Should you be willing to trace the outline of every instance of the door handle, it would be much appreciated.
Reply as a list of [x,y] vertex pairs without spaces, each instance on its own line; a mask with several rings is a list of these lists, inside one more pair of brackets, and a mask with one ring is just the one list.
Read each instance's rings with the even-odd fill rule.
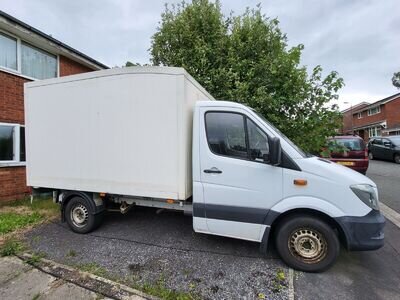
[[206,169],[205,168],[204,173],[213,174],[221,174],[222,172],[222,171],[215,167],[214,167],[210,169]]

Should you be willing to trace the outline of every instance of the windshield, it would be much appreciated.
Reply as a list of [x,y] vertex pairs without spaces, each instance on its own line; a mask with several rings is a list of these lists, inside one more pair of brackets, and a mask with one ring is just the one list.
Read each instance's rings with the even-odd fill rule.
[[328,144],[335,143],[346,148],[350,151],[363,151],[365,150],[365,146],[364,142],[360,139],[348,138],[340,138],[338,139],[333,139],[328,142]]
[[287,137],[277,128],[267,120],[266,121],[265,117],[253,109],[251,107],[250,109],[259,117],[268,125],[275,131],[289,144],[302,156],[305,157],[303,158],[310,156],[308,155],[296,145]]
[[395,137],[391,138],[390,139],[395,146],[400,146],[400,135],[399,137]]

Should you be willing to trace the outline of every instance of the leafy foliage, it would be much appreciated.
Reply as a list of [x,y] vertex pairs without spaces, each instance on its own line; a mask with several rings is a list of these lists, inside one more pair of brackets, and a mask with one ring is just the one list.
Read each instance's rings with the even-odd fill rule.
[[393,74],[392,81],[393,86],[394,86],[400,89],[400,72],[397,72]]
[[350,151],[347,147],[339,143],[335,140],[330,140],[325,147],[323,147],[321,151],[320,156],[326,158],[331,158],[331,155],[334,153],[338,154],[342,154],[346,153]]
[[309,75],[306,68],[300,65],[301,52],[305,48],[301,44],[290,49],[287,45],[287,36],[280,31],[278,20],[264,16],[259,5],[254,9],[247,9],[242,15],[234,16],[232,12],[227,18],[222,14],[220,3],[207,0],[193,0],[190,4],[183,2],[177,5],[166,6],[159,28],[152,38],[151,57],[153,65],[161,65],[183,67],[203,85],[215,98],[240,102],[250,106],[259,112],[306,151],[318,152],[328,136],[333,136],[341,121],[337,105],[329,103],[338,98],[337,92],[345,84],[335,71],[324,77],[321,66],[316,66]]

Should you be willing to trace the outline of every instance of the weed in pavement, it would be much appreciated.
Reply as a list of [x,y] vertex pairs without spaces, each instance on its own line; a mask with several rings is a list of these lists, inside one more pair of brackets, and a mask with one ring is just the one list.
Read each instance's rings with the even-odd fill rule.
[[2,257],[7,256],[15,255],[24,250],[24,246],[21,242],[16,239],[11,237],[11,238],[6,239],[0,248],[0,254]]
[[102,277],[104,277],[108,274],[107,273],[106,269],[93,262],[93,263],[80,264],[76,265],[77,268],[82,271],[94,274],[95,275]]
[[191,300],[200,299],[195,294],[191,293],[182,292],[174,290],[172,290],[166,287],[165,280],[162,276],[155,284],[151,284],[147,283],[141,285],[137,284],[132,284],[132,287],[138,290],[140,290],[147,294],[158,297],[162,299],[169,300]]
[[71,249],[67,252],[66,257],[76,257],[77,253],[73,250]]
[[47,255],[43,252],[39,252],[41,253],[34,253],[25,261],[28,263],[34,265],[40,262],[42,258],[43,258]]

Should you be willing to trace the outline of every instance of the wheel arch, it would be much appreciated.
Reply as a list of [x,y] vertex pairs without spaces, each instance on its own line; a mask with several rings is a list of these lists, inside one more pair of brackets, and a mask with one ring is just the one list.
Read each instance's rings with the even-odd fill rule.
[[345,213],[332,204],[322,199],[311,197],[303,197],[293,197],[287,198],[279,202],[271,208],[264,221],[264,224],[268,225],[261,240],[260,251],[264,253],[267,253],[268,244],[275,235],[276,229],[279,225],[280,222],[290,215],[306,214],[312,217],[316,217],[324,221],[333,228],[338,234],[339,240],[347,249],[349,244],[347,235],[345,229],[334,219],[345,215]]
[[337,232],[340,242],[347,248],[348,245],[346,233],[340,224],[332,217],[322,211],[310,208],[295,208],[286,211],[282,213],[276,215],[270,226],[270,232],[268,240],[270,241],[275,235],[277,229],[282,221],[287,218],[291,216],[303,215],[307,215],[312,217],[317,218],[325,222],[330,226]]
[[92,212],[92,214],[97,214],[103,211],[104,211],[104,205],[96,206],[96,204],[94,200],[93,199],[93,193],[91,192],[75,191],[66,190],[68,191],[64,191],[60,192],[63,194],[61,205],[61,218],[63,223],[65,220],[65,208],[69,201],[75,197],[79,197],[85,199],[88,203]]

